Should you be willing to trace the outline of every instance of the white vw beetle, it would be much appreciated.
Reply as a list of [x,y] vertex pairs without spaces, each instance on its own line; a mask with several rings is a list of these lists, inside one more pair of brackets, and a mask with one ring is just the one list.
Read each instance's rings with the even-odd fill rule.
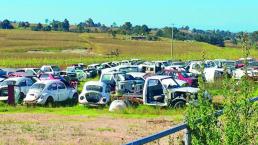
[[65,101],[68,99],[72,99],[77,102],[78,96],[77,92],[74,88],[68,87],[61,81],[59,80],[42,80],[32,85],[24,100],[25,105],[26,104],[34,104],[51,105],[55,102],[60,102]]
[[110,96],[109,94],[110,90],[105,83],[97,81],[89,81],[91,82],[86,82],[83,88],[82,92],[79,96],[79,103],[81,104],[88,105],[92,106],[105,105],[110,101]]
[[[17,95],[15,95],[15,102],[18,103],[22,103],[22,102],[26,95],[30,87],[32,86],[34,82],[33,83],[32,79],[25,77],[12,77],[14,78],[9,78],[3,81],[0,85],[0,91],[1,93],[0,100],[8,100],[7,91],[7,90],[8,85],[13,85],[17,86],[15,91],[17,91],[14,93],[20,93]],[[2,96],[2,93],[6,95]]]

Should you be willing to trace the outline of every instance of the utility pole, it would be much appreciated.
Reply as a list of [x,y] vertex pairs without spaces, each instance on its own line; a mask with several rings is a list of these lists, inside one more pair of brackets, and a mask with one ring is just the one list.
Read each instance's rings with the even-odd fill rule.
[[171,38],[171,61],[174,57],[173,58],[174,53],[173,50],[174,52],[173,48],[174,50],[173,45],[173,38],[174,38],[173,34],[173,30],[174,24],[172,24]]

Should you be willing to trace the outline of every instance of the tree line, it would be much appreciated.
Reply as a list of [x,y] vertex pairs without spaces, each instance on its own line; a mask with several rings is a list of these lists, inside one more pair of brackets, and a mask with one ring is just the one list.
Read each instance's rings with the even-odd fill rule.
[[[111,26],[107,26],[99,22],[95,22],[90,18],[75,25],[70,25],[69,21],[66,18],[62,21],[54,20],[50,21],[46,19],[44,24],[40,23],[36,24],[31,24],[28,22],[12,22],[6,19],[0,22],[0,29],[12,29],[16,28],[23,29],[30,29],[34,31],[62,31],[66,32],[87,33],[109,33],[115,38],[117,34],[125,35],[138,36],[145,36],[149,40],[157,40],[161,37],[170,38],[172,37],[172,27],[156,28],[150,28],[146,25],[134,25],[130,22],[125,22],[123,25],[119,26],[114,22]],[[190,29],[188,25],[184,27],[173,27],[173,31],[174,39],[179,40],[189,40],[203,42],[224,47],[224,42],[228,40],[232,42],[233,44],[237,44],[239,41],[238,37],[242,32],[234,33],[229,31],[217,30],[210,30]],[[250,44],[256,45],[258,41],[258,31],[253,32],[249,34]]]

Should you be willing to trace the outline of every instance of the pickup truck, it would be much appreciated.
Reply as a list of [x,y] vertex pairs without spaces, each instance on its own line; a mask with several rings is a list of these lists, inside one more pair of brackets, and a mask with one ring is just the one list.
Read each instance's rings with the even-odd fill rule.
[[170,76],[165,76],[160,75],[156,76],[153,76],[146,78],[143,89],[143,93],[141,94],[124,94],[122,95],[128,99],[133,98],[141,98],[143,103],[143,104],[148,105],[156,106],[173,107],[177,108],[182,107],[188,102],[188,98],[190,95],[195,97],[193,98],[197,98],[197,94],[199,90],[198,88],[180,86],[180,84],[176,81],[179,81]]

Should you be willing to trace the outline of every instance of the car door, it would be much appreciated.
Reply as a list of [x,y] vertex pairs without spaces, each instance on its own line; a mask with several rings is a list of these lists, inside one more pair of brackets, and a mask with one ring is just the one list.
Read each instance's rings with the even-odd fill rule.
[[58,96],[59,98],[58,93],[57,84],[56,83],[52,83],[52,85],[51,83],[48,89],[48,90],[50,94],[50,96],[52,96],[54,100],[54,101],[58,101]]
[[25,96],[27,92],[27,86],[26,81],[24,78],[23,81],[22,79],[18,85],[20,88],[20,90]]
[[68,93],[65,85],[63,84],[65,83],[60,82],[58,84],[57,82],[58,94],[58,101],[63,101],[67,100],[69,94]]
[[33,81],[30,79],[26,79],[26,88],[25,89],[26,93],[25,96],[29,90],[29,88],[33,85]]

